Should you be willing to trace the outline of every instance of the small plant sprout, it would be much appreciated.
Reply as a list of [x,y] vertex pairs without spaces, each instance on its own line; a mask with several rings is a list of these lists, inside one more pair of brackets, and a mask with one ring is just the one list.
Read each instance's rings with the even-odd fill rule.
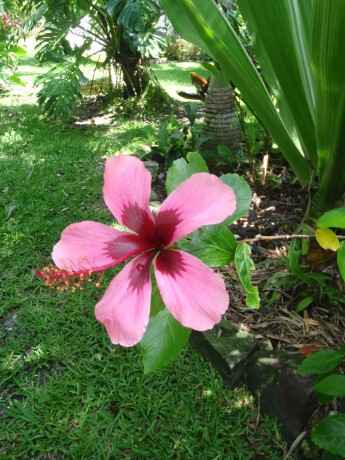
[[151,176],[139,159],[122,155],[107,159],[105,167],[104,200],[108,207],[117,220],[133,232],[121,231],[97,222],[86,221],[69,225],[62,233],[60,241],[54,247],[52,257],[56,267],[35,272],[51,284],[61,280],[62,287],[67,287],[71,278],[74,286],[90,276],[90,272],[100,273],[134,256],[112,280],[103,297],[95,306],[95,316],[106,328],[112,343],[129,347],[138,343],[143,337],[149,320],[152,288],[149,268],[154,264],[154,273],[161,296],[168,310],[183,326],[197,330],[208,330],[216,324],[228,307],[229,299],[223,280],[211,269],[191,254],[172,248],[176,241],[205,225],[221,223],[236,210],[236,199],[232,188],[213,175],[206,173],[198,173],[193,175],[175,189],[164,202],[154,217],[149,207],[149,199],[151,187]]

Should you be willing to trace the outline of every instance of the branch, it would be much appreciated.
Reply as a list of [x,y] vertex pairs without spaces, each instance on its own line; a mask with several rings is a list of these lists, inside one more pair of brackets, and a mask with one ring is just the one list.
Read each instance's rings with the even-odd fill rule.
[[[253,238],[238,240],[238,242],[250,243],[254,243],[260,241],[284,240],[299,239],[308,239],[313,238],[316,236],[314,235],[305,235],[293,234],[291,235],[287,235],[267,236],[262,236],[260,235],[254,238]],[[344,240],[345,236],[338,236],[336,237],[340,240]]]

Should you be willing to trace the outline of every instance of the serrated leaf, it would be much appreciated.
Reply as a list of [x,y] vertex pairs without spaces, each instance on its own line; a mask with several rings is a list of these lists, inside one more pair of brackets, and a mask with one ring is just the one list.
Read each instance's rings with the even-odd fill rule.
[[345,282],[345,241],[343,241],[340,243],[340,247],[338,251],[337,252],[337,261],[340,273],[344,282]]
[[144,366],[144,373],[146,374],[162,367],[166,365],[176,357],[187,343],[191,330],[182,326],[171,314],[166,308],[158,312],[155,316],[151,317],[144,336],[141,341],[142,353],[142,359]]
[[254,263],[250,256],[251,254],[251,247],[246,243],[238,243],[235,253],[235,264],[238,276],[241,283],[247,293],[246,304],[249,308],[257,309],[260,308],[260,300],[258,292],[258,288],[253,286],[251,282],[251,272],[255,267]]
[[236,197],[236,209],[234,213],[223,223],[228,226],[235,222],[249,211],[250,204],[252,199],[252,193],[250,187],[243,177],[236,174],[227,174],[220,177],[221,180],[226,184],[232,187]]
[[315,386],[315,390],[326,395],[337,397],[345,397],[345,375],[339,374],[335,374],[327,377],[322,380]]
[[206,163],[204,159],[196,152],[192,152],[187,155],[188,162],[182,158],[174,161],[172,165],[169,169],[167,174],[166,187],[167,193],[169,194],[179,186],[183,182],[194,174],[201,172],[208,172],[208,168]]
[[316,224],[319,228],[326,228],[330,227],[339,228],[345,228],[345,208],[338,208],[330,211],[321,216],[317,221]]
[[297,369],[295,373],[306,374],[323,374],[331,371],[341,364],[343,360],[343,355],[335,350],[329,349],[322,349],[314,354],[307,357],[300,365]]
[[237,243],[233,234],[228,230],[226,226],[221,224],[217,225],[211,225],[203,227],[192,233],[186,237],[181,239],[177,243],[179,248],[199,258],[203,262],[210,267],[219,267],[229,264],[234,258]]
[[315,233],[316,239],[321,247],[326,250],[330,250],[334,251],[334,252],[338,250],[340,246],[339,240],[335,233],[331,230],[328,228],[318,228]]
[[329,416],[323,419],[316,425],[311,437],[313,442],[319,447],[321,448],[342,456],[345,457],[345,414],[338,414],[333,416]]

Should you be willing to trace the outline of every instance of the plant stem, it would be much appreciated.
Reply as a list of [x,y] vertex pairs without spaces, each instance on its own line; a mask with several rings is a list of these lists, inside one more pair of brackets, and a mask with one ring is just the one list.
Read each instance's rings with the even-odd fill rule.
[[[301,239],[308,239],[313,238],[316,236],[314,235],[305,235],[294,234],[290,235],[286,235],[266,236],[261,236],[261,235],[254,238],[253,238],[238,240],[238,242],[249,243],[254,243],[260,241],[269,241],[280,240]],[[340,240],[344,240],[345,236],[338,236],[336,237]]]

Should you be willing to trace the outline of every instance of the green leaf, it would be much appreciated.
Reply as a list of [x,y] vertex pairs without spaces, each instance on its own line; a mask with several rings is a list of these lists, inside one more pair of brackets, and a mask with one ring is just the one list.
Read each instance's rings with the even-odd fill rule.
[[206,163],[200,154],[194,152],[190,152],[187,156],[188,162],[182,158],[174,161],[172,165],[169,169],[167,175],[166,184],[166,188],[168,195],[175,189],[183,182],[191,176],[196,173],[203,172],[208,172],[208,168]]
[[202,66],[212,74],[220,80],[224,80],[224,76],[215,65],[209,62],[202,62]]
[[[251,108],[279,145],[288,161],[294,170],[301,183],[305,185],[310,182],[310,169],[309,162],[302,150],[294,124],[290,121],[291,132],[283,121],[264,83],[228,20],[213,0],[161,0],[162,5],[176,31],[187,40],[202,48],[208,54],[219,64],[226,80],[231,80],[239,89],[244,100]],[[256,30],[256,39],[258,39],[262,29],[272,30],[271,46],[275,40],[275,35],[283,30],[280,23],[273,14],[277,12],[284,11],[291,5],[292,12],[299,8],[300,4],[305,2],[289,2],[285,1],[275,2],[269,0],[259,1],[255,0],[248,2],[259,11],[260,16],[265,18],[264,27]],[[283,62],[285,58],[290,62],[289,54],[291,48],[296,42],[289,42],[287,37],[282,37],[283,46],[277,50],[277,54]],[[298,128],[301,134],[309,119],[309,107],[298,103],[297,95],[294,99],[301,109],[301,114],[306,113],[305,119],[299,114],[299,120],[304,124]],[[301,24],[291,20],[291,26],[301,32]],[[288,53],[281,53],[287,42],[291,44]],[[290,88],[294,89],[297,83],[296,78],[291,78]],[[300,33],[297,37],[301,46],[305,34]],[[287,70],[285,80],[292,74],[286,63]],[[280,13],[279,17],[282,21],[286,20],[284,14]],[[298,62],[293,70],[297,73],[296,69],[302,63]],[[303,96],[302,101],[304,101],[303,90],[298,93]],[[304,54],[304,61],[310,62]],[[313,132],[308,126],[308,133]],[[285,8],[280,9],[282,3]]]
[[312,355],[308,356],[300,365],[297,369],[295,373],[308,374],[323,374],[333,370],[343,361],[343,355],[335,350],[329,349],[322,349]]
[[344,192],[345,186],[345,167],[344,156],[345,134],[344,126],[345,114],[345,87],[344,83],[345,63],[345,48],[336,49],[330,44],[344,42],[345,32],[344,28],[345,18],[344,0],[313,0],[311,47],[311,59],[313,67],[315,80],[315,99],[316,103],[315,126],[316,139],[318,147],[319,193],[328,206],[333,206],[336,201],[340,199]]
[[345,457],[345,414],[338,414],[333,416],[329,416],[323,419],[316,425],[311,437],[313,442],[319,447],[335,454],[342,455],[340,456]]
[[[292,2],[288,0],[283,0],[276,2],[269,0],[239,0],[239,7],[242,14],[254,39],[253,46],[259,61],[263,74],[277,101],[281,118],[286,129],[292,138],[295,134],[300,144],[299,148],[308,154],[313,165],[317,168],[317,150],[315,136],[314,119],[315,115],[314,82],[312,71],[310,33],[312,4],[310,0],[304,0],[300,2]],[[288,52],[284,52],[286,43],[290,44]]]
[[337,252],[337,261],[340,273],[344,282],[345,282],[345,241],[343,241],[340,243],[340,247],[338,251]]
[[319,392],[330,396],[337,397],[345,397],[345,375],[339,374],[335,374],[329,376],[322,380],[315,386],[315,390]]
[[19,46],[14,46],[12,47],[11,47],[10,51],[14,53],[15,55],[19,57],[21,56],[25,56],[27,53],[25,49]]
[[221,180],[226,184],[232,187],[236,197],[236,209],[234,213],[223,223],[228,226],[235,222],[249,211],[250,204],[252,200],[252,193],[250,187],[243,177],[236,174],[227,174],[220,177]]
[[171,314],[166,308],[158,312],[155,316],[151,317],[144,336],[141,341],[142,353],[142,359],[144,366],[144,373],[146,374],[162,367],[166,365],[176,357],[187,343],[191,330],[182,326]]
[[155,276],[154,269],[153,265],[151,266],[150,275],[152,284],[151,303],[150,313],[150,317],[155,317],[158,313],[166,308],[158,287]]
[[235,253],[235,264],[239,279],[242,285],[247,293],[246,304],[249,308],[257,309],[260,308],[260,300],[258,292],[258,288],[252,285],[250,276],[251,272],[255,267],[254,263],[250,257],[251,251],[251,247],[246,243],[238,243]]
[[338,208],[327,212],[324,214],[317,220],[316,225],[320,228],[325,228],[332,227],[345,229],[345,208]]
[[331,230],[328,228],[320,228],[322,229],[317,229],[315,233],[316,239],[319,244],[323,249],[327,250],[331,250],[335,252],[339,249],[340,245],[339,240],[335,233]]
[[342,460],[342,456],[341,458],[339,455],[328,452],[324,450],[322,453],[320,460]]
[[41,75],[36,79],[35,84],[37,86],[43,84],[37,95],[39,101],[44,111],[49,117],[60,118],[68,117],[78,98],[80,98],[80,80],[85,77],[79,67],[79,62],[72,62],[66,61],[59,65],[54,67],[45,74]]
[[22,86],[25,86],[25,83],[16,75],[12,75],[7,79],[14,83],[18,84]]
[[234,236],[225,225],[220,224],[218,225],[211,225],[203,227],[192,233],[186,237],[179,240],[177,244],[179,248],[197,257],[208,266],[213,267],[219,267],[229,264],[234,258],[237,243]]
[[304,298],[298,305],[295,310],[298,313],[306,309],[315,299],[313,297],[309,296],[309,297]]

